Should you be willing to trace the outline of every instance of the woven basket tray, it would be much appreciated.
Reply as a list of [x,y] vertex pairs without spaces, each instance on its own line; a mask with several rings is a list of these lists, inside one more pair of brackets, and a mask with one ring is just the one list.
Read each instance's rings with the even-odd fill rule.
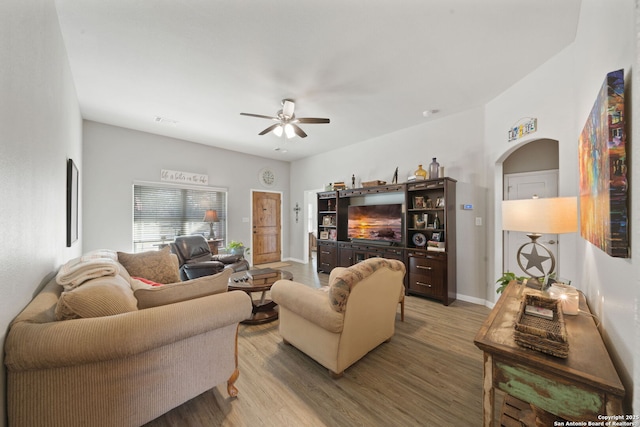
[[[535,295],[526,294],[523,299],[516,319],[514,337],[517,344],[532,349],[561,358],[566,358],[568,355],[569,347],[565,323],[562,311],[560,307],[560,301]],[[548,309],[553,312],[553,319],[548,319],[528,314],[524,311],[527,305],[533,305]]]

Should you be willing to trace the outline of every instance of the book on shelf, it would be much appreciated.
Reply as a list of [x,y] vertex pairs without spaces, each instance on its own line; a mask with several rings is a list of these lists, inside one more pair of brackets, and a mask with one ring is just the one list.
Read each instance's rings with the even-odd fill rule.
[[428,251],[440,252],[444,252],[446,251],[446,247],[445,242],[443,242],[435,240],[429,240],[426,245]]
[[264,279],[275,277],[278,275],[278,270],[270,268],[264,268],[260,269],[251,270],[247,271],[247,275],[251,280],[255,280]]

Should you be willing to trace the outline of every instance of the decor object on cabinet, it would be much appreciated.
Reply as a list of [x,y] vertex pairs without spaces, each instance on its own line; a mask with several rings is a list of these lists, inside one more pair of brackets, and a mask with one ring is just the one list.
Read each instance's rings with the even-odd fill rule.
[[[517,251],[517,262],[521,269],[532,277],[549,276],[555,271],[556,261],[552,252],[536,240],[543,234],[554,234],[571,233],[577,231],[577,197],[560,197],[556,198],[538,198],[514,200],[506,200],[502,202],[502,230],[525,232],[531,241],[524,244]],[[525,252],[527,247],[531,247],[529,253]],[[539,248],[544,254],[538,253]],[[526,259],[526,266],[522,263]]]
[[215,233],[213,227],[213,223],[215,222],[219,222],[219,217],[218,219],[217,211],[210,209],[206,210],[203,222],[208,222],[210,226],[210,232],[208,238],[212,240],[213,239],[215,239]]
[[78,169],[72,159],[68,159],[67,164],[67,198],[66,202],[67,224],[67,247],[71,247],[73,243],[77,241],[79,232],[78,223],[79,183],[79,174]]
[[496,283],[499,284],[498,288],[496,289],[496,293],[501,294],[512,281],[515,281],[520,284],[527,278],[517,276],[512,272],[505,272],[501,277],[497,279]]
[[435,157],[434,157],[431,162],[429,166],[429,179],[437,179],[438,177],[439,170],[440,166]]
[[412,238],[413,243],[418,247],[422,247],[426,245],[427,240],[424,234],[420,233],[415,233]]
[[397,166],[394,172],[392,180],[392,184],[397,184],[398,180],[398,168]]
[[376,186],[385,185],[387,181],[375,180],[374,181],[370,181],[362,182],[362,186],[365,187],[372,187]]
[[333,183],[333,190],[342,190],[346,189],[346,184],[342,181],[338,181]]
[[628,189],[625,120],[624,111],[624,70],[621,69],[607,74],[591,112],[579,138],[580,215],[581,236],[611,256],[623,258],[629,258]]
[[327,231],[321,231],[320,234],[320,239],[321,239],[325,240],[329,238],[329,232]]
[[418,168],[414,173],[415,179],[418,180],[423,180],[427,179],[427,171],[426,171],[422,168],[422,164],[420,164]]
[[244,252],[249,253],[250,248],[246,248],[242,242],[233,240],[227,245],[227,249],[230,254],[237,255],[243,255],[246,253]]
[[413,201],[413,208],[416,209],[423,209],[427,207],[425,203],[425,198],[422,196],[414,196]]

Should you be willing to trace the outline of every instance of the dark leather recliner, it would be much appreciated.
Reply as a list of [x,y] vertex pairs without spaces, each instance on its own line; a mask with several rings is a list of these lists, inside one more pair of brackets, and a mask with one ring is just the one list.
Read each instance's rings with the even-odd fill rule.
[[189,280],[204,276],[216,274],[227,268],[231,268],[234,272],[239,271],[247,270],[249,266],[248,262],[241,256],[227,254],[213,255],[205,238],[201,235],[177,236],[172,246],[172,251],[177,255],[180,266],[180,272],[181,280]]

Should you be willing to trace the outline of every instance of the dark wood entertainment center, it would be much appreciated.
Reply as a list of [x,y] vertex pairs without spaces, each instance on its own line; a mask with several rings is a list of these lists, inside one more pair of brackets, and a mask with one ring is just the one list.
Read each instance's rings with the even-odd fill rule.
[[[419,295],[441,301],[445,306],[456,300],[456,219],[455,194],[456,180],[449,177],[396,184],[322,192],[317,195],[318,238],[317,247],[317,271],[328,273],[336,267],[347,267],[370,257],[384,257],[403,261],[407,269],[405,284],[407,294]],[[377,203],[378,196],[389,197],[389,194],[404,205],[402,217],[402,244],[385,241],[351,240],[348,236],[348,210],[352,204],[364,205]],[[429,245],[440,246],[428,249]],[[437,237],[438,243],[432,243]]]

